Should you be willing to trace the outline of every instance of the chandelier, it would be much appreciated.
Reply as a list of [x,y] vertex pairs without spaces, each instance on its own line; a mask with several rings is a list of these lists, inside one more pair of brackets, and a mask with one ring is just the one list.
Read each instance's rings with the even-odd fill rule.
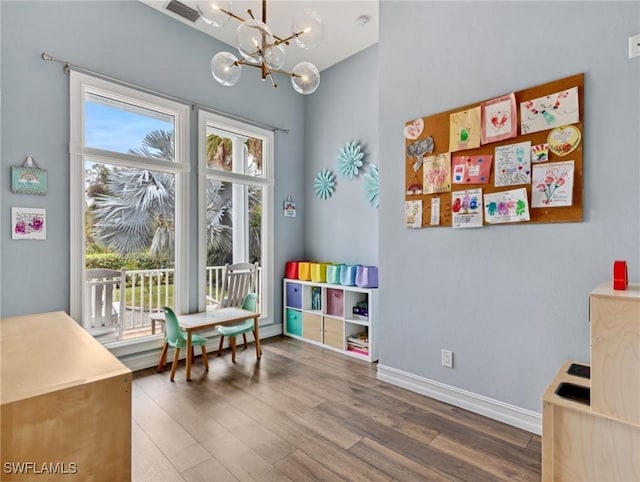
[[312,49],[319,45],[323,39],[324,29],[322,18],[313,10],[305,9],[297,13],[292,20],[291,34],[285,38],[275,35],[266,23],[266,0],[262,0],[262,12],[261,21],[255,18],[251,9],[246,10],[250,18],[245,19],[231,12],[231,0],[210,0],[195,2],[202,20],[215,27],[222,27],[232,18],[240,22],[236,32],[236,45],[240,54],[240,58],[229,52],[219,52],[211,59],[211,71],[214,78],[223,86],[234,86],[240,78],[242,66],[248,66],[260,69],[262,80],[270,79],[273,87],[278,87],[272,73],[280,73],[290,77],[294,89],[301,94],[311,94],[319,87],[320,73],[316,66],[309,62],[300,62],[289,72],[282,70],[286,59],[285,46],[289,46],[292,41],[303,49]]

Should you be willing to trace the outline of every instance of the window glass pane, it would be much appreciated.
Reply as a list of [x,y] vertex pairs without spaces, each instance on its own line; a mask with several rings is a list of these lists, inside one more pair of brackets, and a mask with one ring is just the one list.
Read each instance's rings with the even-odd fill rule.
[[207,266],[223,266],[227,263],[233,263],[233,230],[232,187],[232,183],[208,179],[206,187],[206,202]]
[[249,216],[249,262],[253,263],[257,262],[262,266],[262,225],[263,203],[263,190],[261,187],[247,186],[249,194],[248,212]]
[[[161,310],[162,306],[174,306],[175,182],[174,174],[87,161],[84,165],[85,177],[85,265],[86,272],[84,325],[86,329],[101,341],[134,338],[152,334],[150,314]],[[113,271],[96,278],[96,269]]]
[[207,306],[216,307],[224,295],[220,290],[222,279],[222,271],[225,263],[256,262],[262,267],[262,238],[263,188],[259,187],[208,179],[206,186],[206,244],[207,248],[206,285]]
[[175,161],[175,120],[173,116],[93,94],[87,94],[85,98],[85,146],[122,153],[132,154],[158,159]]
[[261,139],[243,136],[232,132],[207,126],[206,151],[207,167],[232,172],[240,173],[257,177],[264,177],[263,170],[263,143]]

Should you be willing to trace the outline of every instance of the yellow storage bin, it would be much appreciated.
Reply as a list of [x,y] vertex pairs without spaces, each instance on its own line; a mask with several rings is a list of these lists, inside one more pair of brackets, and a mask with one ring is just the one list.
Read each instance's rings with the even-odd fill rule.
[[298,278],[299,280],[310,281],[311,279],[311,262],[301,261],[298,265]]
[[327,263],[313,262],[311,264],[311,280],[314,282],[326,282],[326,275]]

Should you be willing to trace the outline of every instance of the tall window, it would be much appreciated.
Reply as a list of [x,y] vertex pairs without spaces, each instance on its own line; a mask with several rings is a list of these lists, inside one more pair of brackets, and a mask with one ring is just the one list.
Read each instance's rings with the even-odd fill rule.
[[222,269],[226,263],[250,262],[259,264],[259,281],[258,292],[262,318],[268,318],[271,314],[272,291],[270,282],[273,262],[272,234],[273,218],[273,133],[203,111],[199,111],[199,138],[200,241],[200,309],[216,307],[224,295],[221,291]]
[[71,316],[99,340],[105,343],[139,339],[153,334],[151,315],[167,304],[180,311],[187,308],[187,246],[185,237],[187,232],[189,107],[184,105],[117,84],[71,71]]

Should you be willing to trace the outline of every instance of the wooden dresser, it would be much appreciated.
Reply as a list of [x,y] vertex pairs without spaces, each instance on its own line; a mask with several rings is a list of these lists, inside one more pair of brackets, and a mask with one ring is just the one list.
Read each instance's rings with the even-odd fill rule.
[[56,312],[0,319],[0,344],[1,400],[0,481],[22,480],[37,481],[63,480],[122,481],[131,480],[131,371],[64,312]]

